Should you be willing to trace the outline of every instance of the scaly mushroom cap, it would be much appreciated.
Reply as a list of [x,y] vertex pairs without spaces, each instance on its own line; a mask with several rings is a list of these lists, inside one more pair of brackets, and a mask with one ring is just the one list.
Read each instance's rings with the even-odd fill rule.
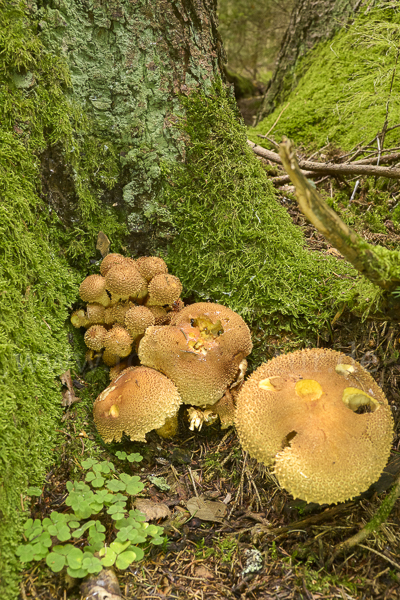
[[180,297],[182,290],[182,285],[178,277],[167,274],[160,274],[153,277],[148,286],[148,297],[146,301],[146,306],[160,306],[171,305]]
[[181,401],[179,394],[175,386],[167,377],[152,369],[140,366],[128,368],[103,391],[96,400],[94,406],[94,421],[97,429],[105,442],[120,441],[124,432],[128,435],[132,441],[145,441],[145,434],[154,429],[162,428],[168,418],[174,417],[178,411]]
[[104,347],[104,343],[105,337],[108,332],[102,325],[93,325],[88,328],[84,336],[84,340],[87,347],[91,349],[96,351],[100,351]]
[[110,304],[110,298],[106,291],[106,282],[105,278],[100,275],[94,274],[85,278],[81,284],[79,290],[79,294],[81,298],[84,302],[93,303],[97,303],[102,305],[106,307]]
[[122,255],[117,253],[110,253],[103,259],[100,265],[100,273],[104,278],[106,275],[111,267],[117,264],[121,264],[125,262],[126,258]]
[[134,306],[129,309],[125,315],[125,327],[130,334],[133,340],[144,333],[147,328],[155,324],[155,318],[151,311],[147,307],[143,306]]
[[344,354],[330,350],[320,349],[309,349],[280,356],[260,366],[244,384],[237,398],[236,423],[239,439],[244,449],[254,458],[268,465],[275,464],[275,473],[280,484],[294,496],[307,501],[321,504],[342,502],[364,491],[378,479],[385,466],[389,456],[393,433],[393,422],[389,406],[382,390],[360,364]]
[[162,372],[175,383],[184,403],[200,406],[216,403],[223,395],[235,377],[242,359],[251,352],[252,346],[249,329],[241,317],[228,308],[218,304],[206,303],[197,303],[185,307],[179,314],[174,326],[149,327],[139,344],[138,353],[141,363]]
[[127,312],[133,305],[131,302],[117,302],[117,303],[106,309],[105,322],[107,324],[112,324],[117,323],[123,327],[125,323],[125,316]]
[[168,273],[168,268],[164,260],[158,257],[141,257],[136,260],[136,265],[140,273],[145,278],[147,282],[150,282],[156,275]]
[[87,317],[90,324],[103,324],[104,322],[105,311],[108,310],[102,305],[97,303],[87,304],[86,311]]
[[[112,354],[123,358],[127,356],[131,353],[132,349],[132,338],[126,329],[116,324],[111,330],[107,331],[104,337],[104,346],[107,351]],[[104,355],[103,358],[104,361]]]
[[112,303],[114,304],[120,300],[125,301],[130,299],[139,299],[144,298],[147,294],[147,282],[140,274],[135,265],[124,262],[125,263],[113,265],[108,272],[105,278],[107,290],[111,293],[112,299]]

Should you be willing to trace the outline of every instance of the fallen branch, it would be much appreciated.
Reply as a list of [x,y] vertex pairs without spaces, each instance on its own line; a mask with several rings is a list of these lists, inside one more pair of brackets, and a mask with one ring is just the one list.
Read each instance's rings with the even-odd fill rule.
[[[317,163],[309,161],[300,160],[298,163],[299,168],[305,170],[313,171],[326,174],[339,175],[339,174],[346,175],[382,176],[396,179],[400,178],[400,169],[387,167],[383,167],[367,164],[360,164],[360,162],[347,164],[321,163]],[[259,146],[249,140],[247,142],[257,155],[282,165],[281,157],[276,153]]]
[[300,170],[293,147],[290,141],[284,138],[284,142],[280,145],[280,155],[283,165],[296,189],[298,205],[307,218],[344,257],[362,274],[375,284],[387,291],[391,291],[400,285],[400,280],[396,278],[388,279],[386,264],[382,262],[374,247],[368,243],[345,224],[335,212],[323,200],[304,176]]

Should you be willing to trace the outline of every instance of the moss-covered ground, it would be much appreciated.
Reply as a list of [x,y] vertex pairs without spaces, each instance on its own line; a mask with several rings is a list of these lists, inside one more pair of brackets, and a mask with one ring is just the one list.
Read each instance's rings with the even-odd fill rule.
[[328,144],[348,150],[359,144],[373,142],[388,118],[387,132],[385,147],[398,146],[398,128],[389,130],[400,123],[400,105],[399,100],[400,84],[398,54],[400,34],[400,11],[396,4],[379,3],[377,7],[362,12],[353,23],[339,32],[333,39],[318,45],[298,65],[294,79],[296,86],[275,111],[250,131],[250,140],[263,144],[257,134],[266,134],[281,115],[271,134],[279,141],[284,134],[297,144],[320,149]]

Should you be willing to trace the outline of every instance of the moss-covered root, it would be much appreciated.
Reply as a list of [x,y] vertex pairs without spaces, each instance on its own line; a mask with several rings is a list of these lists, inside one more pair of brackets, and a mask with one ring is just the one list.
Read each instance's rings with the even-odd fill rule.
[[335,546],[334,551],[328,562],[328,567],[332,564],[336,557],[340,555],[366,540],[371,533],[378,531],[388,518],[394,506],[397,499],[400,495],[400,475],[399,475],[389,495],[385,498],[374,516],[359,532],[345,541]]
[[286,137],[280,145],[279,153],[284,167],[296,189],[298,205],[309,221],[319,230],[332,245],[336,247],[357,270],[374,284],[389,292],[398,287],[400,283],[399,252],[373,246],[368,243],[345,224],[335,212],[328,206],[315,189],[308,181],[300,170],[292,143]]

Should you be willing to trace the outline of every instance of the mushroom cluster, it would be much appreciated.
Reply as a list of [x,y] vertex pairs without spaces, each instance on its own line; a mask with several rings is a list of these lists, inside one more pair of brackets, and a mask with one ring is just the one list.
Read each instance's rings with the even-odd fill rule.
[[[87,303],[86,308],[77,310],[70,316],[73,326],[86,328],[84,340],[89,349],[88,359],[102,356],[103,362],[110,367],[110,384],[95,401],[94,418],[97,429],[105,441],[120,440],[124,431],[132,440],[145,441],[145,434],[154,429],[162,436],[171,436],[176,432],[178,407],[183,403],[189,405],[190,428],[201,428],[203,422],[210,422],[219,417],[223,429],[234,423],[234,399],[243,381],[247,365],[246,359],[252,348],[250,332],[242,318],[229,308],[213,303],[198,303],[185,307],[180,297],[182,286],[179,279],[168,273],[166,262],[156,257],[126,258],[119,254],[109,254],[102,261],[99,275],[91,275],[82,282],[79,291],[81,299]],[[130,358],[135,356],[136,351],[140,365],[133,367]]]
[[295,497],[320,504],[342,502],[363,492],[378,479],[388,460],[393,434],[393,421],[390,408],[383,392],[368,372],[353,359],[339,352],[323,349],[309,349],[279,356],[260,366],[244,384],[237,398],[236,425],[239,439],[243,447],[252,457],[269,466],[273,465],[278,482]]
[[100,266],[100,273],[86,277],[79,289],[79,295],[83,302],[87,303],[86,308],[74,311],[71,317],[72,324],[78,328],[84,326],[87,330],[83,339],[89,349],[87,356],[88,360],[101,356],[104,363],[110,367],[117,366],[132,353],[134,344],[138,344],[141,337],[149,326],[169,323],[172,315],[183,306],[180,296],[183,287],[178,278],[169,274],[165,261],[157,257],[140,257],[137,261],[113,252],[104,258]]

